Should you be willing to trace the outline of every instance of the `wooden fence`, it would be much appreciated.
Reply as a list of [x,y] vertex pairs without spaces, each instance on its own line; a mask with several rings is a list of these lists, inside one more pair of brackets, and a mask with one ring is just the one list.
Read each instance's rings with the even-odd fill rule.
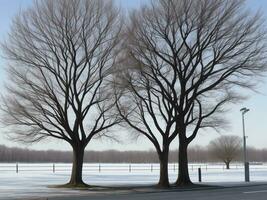
[[[61,172],[71,172],[71,163],[0,163],[0,173],[7,172],[17,172],[15,173],[24,172],[50,172],[54,173]],[[83,166],[83,172],[99,172],[97,173],[105,172],[130,172],[128,173],[134,172],[138,172],[142,171],[151,172],[159,171],[160,167],[158,163],[146,164],[135,164],[131,163],[123,164],[95,163],[85,163]],[[221,164],[189,164],[189,171],[197,171],[200,167],[203,172],[211,170],[226,170],[225,165]],[[250,169],[253,170],[267,169],[267,164],[255,165],[250,165]],[[169,167],[169,172],[177,172],[178,168],[178,163],[170,163],[168,167]],[[238,163],[239,164],[231,164],[231,170],[238,170],[243,169],[243,165]]]

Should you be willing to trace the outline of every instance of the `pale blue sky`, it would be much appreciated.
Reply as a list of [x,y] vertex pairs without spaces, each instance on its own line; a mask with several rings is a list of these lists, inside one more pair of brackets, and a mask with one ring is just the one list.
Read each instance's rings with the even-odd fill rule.
[[[240,105],[236,105],[232,107],[230,112],[226,116],[231,122],[231,129],[227,131],[221,132],[221,134],[229,134],[242,135],[242,129],[240,108],[244,106],[248,107],[251,111],[246,114],[246,129],[248,137],[247,142],[249,146],[253,146],[259,148],[267,148],[267,77],[259,88],[260,94],[251,93],[251,97]],[[12,19],[12,18],[16,13],[32,4],[33,0],[1,0],[0,15],[0,41],[3,41],[7,36]],[[123,144],[119,144],[109,141],[94,141],[88,145],[88,149],[101,150],[107,149],[130,150],[141,150],[154,148],[144,137],[136,142],[132,141],[128,141]],[[45,141],[41,143],[30,146],[31,148],[40,149],[70,149],[68,144],[52,139],[51,140]],[[248,0],[246,4],[248,8],[254,11],[260,9],[267,20],[267,0]],[[206,145],[212,139],[219,136],[218,133],[208,130],[200,133],[195,140],[193,144]],[[151,2],[148,0],[116,0],[116,3],[122,7],[126,12],[133,8],[137,8],[142,4]],[[0,56],[0,89],[3,90],[3,85],[6,80],[6,76],[4,70],[5,62]],[[25,147],[24,146],[7,140],[3,134],[1,134],[2,130],[0,128],[0,144],[11,146]],[[177,140],[172,146],[172,148],[176,148]],[[126,137],[122,130],[120,134]]]

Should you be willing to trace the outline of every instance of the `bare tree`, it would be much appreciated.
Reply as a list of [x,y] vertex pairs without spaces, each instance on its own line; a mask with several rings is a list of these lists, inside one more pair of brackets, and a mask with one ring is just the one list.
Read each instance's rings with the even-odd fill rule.
[[234,159],[238,158],[240,156],[241,150],[241,146],[242,140],[240,137],[233,135],[226,135],[224,136],[220,136],[220,137],[215,139],[210,142],[208,148],[211,155],[211,156],[224,162],[226,166],[226,169],[230,169],[230,162]]
[[[126,35],[125,59],[128,66],[121,69],[122,77],[121,86],[126,85],[121,93],[117,92],[120,99],[117,106],[128,125],[149,139],[154,145],[161,159],[163,153],[166,160],[169,145],[178,134],[179,140],[179,170],[176,185],[183,185],[192,184],[188,171],[188,161],[187,150],[188,146],[194,139],[201,128],[213,128],[217,130],[226,126],[224,114],[229,104],[243,99],[240,90],[251,89],[256,85],[259,76],[266,71],[266,35],[260,13],[253,14],[245,9],[243,0],[230,1],[226,0],[154,0],[151,5],[145,6],[140,11],[135,11],[131,16]],[[156,137],[157,132],[160,137]],[[165,176],[167,173],[165,168]]]
[[175,111],[172,105],[168,103],[167,99],[169,98],[168,94],[164,93],[163,88],[164,88],[163,83],[159,86],[151,76],[155,75],[153,71],[139,68],[138,63],[123,62],[124,65],[133,67],[122,70],[117,78],[116,85],[116,93],[117,99],[116,104],[119,113],[124,120],[126,125],[130,126],[134,131],[136,137],[143,135],[153,144],[156,150],[160,164],[160,176],[158,184],[159,187],[169,187],[168,169],[169,149],[170,144],[176,136],[178,131],[176,126],[175,119],[172,114]]
[[65,141],[73,147],[73,159],[72,172],[69,184],[75,186],[83,186],[82,173],[84,150],[92,138],[106,135],[106,130],[121,121],[113,111],[114,103],[113,93],[109,85],[119,48],[119,34],[121,27],[121,22],[118,11],[111,1],[93,0],[43,0],[34,2],[34,6],[21,13],[14,19],[8,41],[3,46],[6,57],[10,61],[7,69],[11,80],[7,83],[7,91],[3,99],[2,109],[5,114],[2,122],[9,126],[10,136],[14,140],[30,143],[34,143],[50,137]]

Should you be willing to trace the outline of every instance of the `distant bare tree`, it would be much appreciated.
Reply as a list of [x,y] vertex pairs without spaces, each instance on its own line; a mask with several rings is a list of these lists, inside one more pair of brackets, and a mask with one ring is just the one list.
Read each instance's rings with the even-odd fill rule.
[[242,142],[242,138],[232,135],[224,135],[226,136],[222,136],[211,141],[208,147],[209,152],[211,155],[211,156],[224,162],[226,166],[226,169],[230,169],[230,163],[232,160],[237,158],[240,157]]
[[43,0],[34,2],[34,6],[21,13],[14,19],[8,41],[3,46],[6,57],[10,61],[7,69],[10,79],[7,85],[7,91],[4,95],[2,109],[5,114],[2,120],[9,128],[11,138],[15,140],[30,143],[38,142],[48,137],[66,141],[73,147],[73,161],[71,178],[69,184],[73,186],[83,186],[82,173],[84,150],[92,138],[106,135],[106,130],[120,121],[116,114],[112,111],[114,104],[113,92],[109,86],[118,51],[119,40],[118,36],[121,28],[121,22],[118,11],[111,1],[93,0]]
[[163,166],[164,185],[168,185],[166,164],[168,155],[169,145],[178,134],[179,140],[179,170],[176,185],[183,185],[192,184],[188,171],[188,161],[187,150],[188,146],[194,139],[201,128],[213,128],[218,129],[226,126],[224,112],[230,103],[235,103],[242,99],[240,89],[250,89],[258,83],[258,78],[266,69],[266,34],[260,13],[253,14],[245,9],[243,0],[230,1],[226,0],[155,0],[149,5],[132,13],[126,34],[125,51],[125,63],[121,69],[120,93],[117,88],[117,97],[121,99],[117,104],[121,115],[129,126],[148,138],[154,145],[157,150],[160,159],[164,159]]

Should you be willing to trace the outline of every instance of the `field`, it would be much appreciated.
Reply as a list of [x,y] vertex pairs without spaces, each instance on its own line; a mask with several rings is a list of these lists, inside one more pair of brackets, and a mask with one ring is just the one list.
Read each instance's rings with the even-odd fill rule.
[[[53,163],[43,164],[37,163],[31,164],[1,163],[0,166],[0,199],[17,198],[34,196],[39,197],[47,197],[51,195],[73,194],[78,193],[78,191],[59,189],[53,189],[46,186],[62,184],[67,182],[70,176],[71,164],[51,164]],[[135,185],[143,185],[156,184],[158,180],[159,168],[159,164],[85,164],[83,176],[86,183],[94,185],[106,186]],[[223,164],[190,164],[189,166],[191,178],[193,182],[198,182],[198,169],[200,166],[202,173],[202,181],[206,183],[227,182],[227,183],[240,182],[244,180],[243,169],[242,163],[232,164],[230,170],[226,170]],[[250,180],[256,182],[267,181],[267,163],[250,165]],[[177,172],[178,166],[174,164],[169,164],[169,173],[170,181],[174,182],[177,176]]]

